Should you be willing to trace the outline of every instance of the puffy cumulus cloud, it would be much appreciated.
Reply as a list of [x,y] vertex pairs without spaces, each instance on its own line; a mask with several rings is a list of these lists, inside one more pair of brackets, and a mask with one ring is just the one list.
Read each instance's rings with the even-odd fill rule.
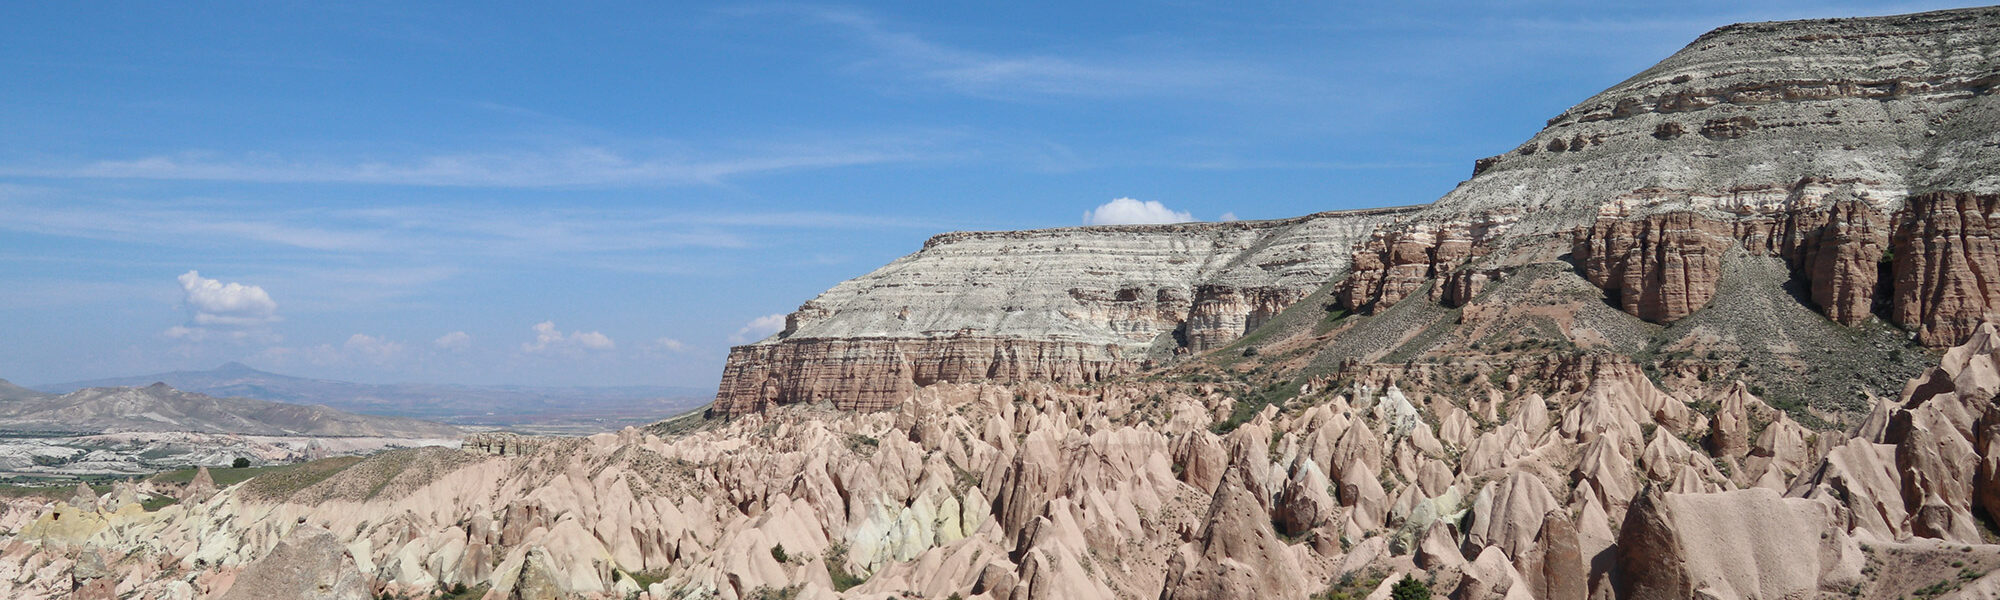
[[1225,212],[1219,216],[1218,220],[1224,222],[1230,222],[1237,221],[1240,219],[1232,212]]
[[455,331],[443,335],[432,342],[433,346],[438,349],[453,352],[462,351],[470,347],[472,338],[469,334],[463,331]]
[[1143,201],[1120,197],[1083,213],[1084,225],[1123,225],[1146,224],[1165,224],[1189,222],[1194,220],[1189,212],[1171,210],[1158,201]]
[[262,287],[233,282],[225,283],[218,280],[201,277],[198,271],[191,270],[177,277],[184,291],[184,302],[193,313],[193,325],[240,327],[266,325],[277,321],[277,305]]
[[737,344],[745,344],[760,340],[785,329],[786,325],[786,314],[779,313],[757,317],[746,324],[730,337],[731,342]]
[[532,354],[573,353],[581,351],[607,351],[615,349],[615,341],[598,331],[584,332],[579,331],[566,333],[557,329],[553,321],[546,321],[532,326],[537,336],[534,341],[522,344],[522,351]]
[[193,269],[177,277],[183,291],[183,303],[190,314],[188,322],[170,328],[163,333],[169,338],[196,343],[214,339],[276,343],[278,337],[269,331],[269,326],[281,320],[277,313],[277,304],[265,290],[259,286],[206,278]]
[[689,346],[683,342],[673,338],[663,337],[655,340],[654,345],[657,349],[677,353],[689,350]]

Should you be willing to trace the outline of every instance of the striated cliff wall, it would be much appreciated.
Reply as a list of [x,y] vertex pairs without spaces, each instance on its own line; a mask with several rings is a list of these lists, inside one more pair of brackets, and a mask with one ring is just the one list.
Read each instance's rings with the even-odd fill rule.
[[[1151,360],[1205,352],[1228,344],[1326,284],[1334,307],[1369,316],[1413,299],[1458,308],[1513,272],[1559,272],[1525,267],[1554,264],[1601,289],[1607,302],[1643,322],[1672,325],[1714,303],[1732,256],[1779,257],[1790,273],[1744,275],[1769,291],[1786,292],[1834,322],[1852,327],[1875,317],[1906,329],[1919,344],[1938,348],[1962,341],[1979,319],[2000,309],[2000,263],[1987,218],[2000,186],[2000,107],[1992,95],[2000,65],[2000,9],[1984,8],[1889,17],[1744,24],[1715,29],[1656,65],[1552,117],[1543,130],[1507,153],[1476,161],[1472,177],[1433,204],[1420,207],[1334,213],[1270,222],[944,234],[917,253],[830,290],[799,308],[781,335],[732,351],[716,407],[732,414],[768,404],[823,399],[854,407],[877,407],[928,381],[1047,379],[1078,383],[1126,373]],[[1611,346],[1644,347],[1644,340],[1598,340]],[[1793,347],[1746,340],[1741,346]]]
[[1414,208],[1328,212],[1286,220],[1145,226],[1108,226],[1027,231],[946,233],[930,239],[922,250],[823,293],[788,316],[786,329],[767,340],[731,349],[715,408],[726,415],[751,411],[772,403],[829,401],[846,408],[878,409],[904,396],[915,387],[937,382],[1049,380],[1081,384],[1134,371],[1149,358],[1201,352],[1225,345],[1348,270],[1351,248],[1382,224]]

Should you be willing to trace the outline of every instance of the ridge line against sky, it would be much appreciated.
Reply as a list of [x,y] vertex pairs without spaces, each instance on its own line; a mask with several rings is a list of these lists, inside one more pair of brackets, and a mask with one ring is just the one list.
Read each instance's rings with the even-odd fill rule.
[[0,378],[44,383],[208,367],[233,359],[287,374],[367,382],[712,385],[727,347],[769,335],[800,301],[914,250],[939,231],[1158,221],[1284,218],[1326,210],[1429,203],[1468,175],[1472,160],[1506,151],[1565,108],[1669,55],[1705,31],[1731,22],[1888,14],[1963,6],[1939,3],[1692,2],[1669,7],[1583,3],[1420,2],[1390,7],[1271,4],[975,7],[837,4],[602,5],[564,14],[503,6],[213,4],[195,7],[16,5],[0,14],[0,271]]

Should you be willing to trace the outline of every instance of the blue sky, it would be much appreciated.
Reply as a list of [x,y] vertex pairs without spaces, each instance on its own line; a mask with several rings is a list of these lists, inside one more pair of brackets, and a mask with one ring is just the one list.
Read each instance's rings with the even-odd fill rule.
[[1708,29],[1738,21],[1886,14],[1957,6],[1945,3],[1529,2],[1361,3],[958,3],[798,4],[592,3],[562,11],[529,5],[409,6],[416,3],[12,3],[0,8],[0,290],[0,378],[37,383],[212,366],[231,359],[286,373],[372,382],[713,385],[729,345],[763,336],[774,319],[827,287],[907,253],[938,231],[1072,226],[1114,198],[1196,220],[1277,218],[1324,210],[1430,202],[1467,176],[1475,159],[1507,151],[1564,108],[1660,60]]

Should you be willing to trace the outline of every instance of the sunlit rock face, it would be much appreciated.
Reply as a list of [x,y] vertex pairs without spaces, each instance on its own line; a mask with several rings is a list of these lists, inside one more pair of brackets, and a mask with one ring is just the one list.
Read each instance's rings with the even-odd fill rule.
[[933,237],[920,251],[825,292],[788,316],[786,330],[758,343],[732,349],[714,409],[733,415],[773,404],[828,401],[847,408],[882,409],[915,387],[942,381],[1055,381],[1084,384],[1136,371],[1144,362],[1215,349],[1234,340],[1348,270],[1350,248],[1382,223],[1411,208],[1322,213],[1288,220],[1143,226],[1110,226],[1010,232],[949,233]]
[[735,414],[783,403],[827,401],[849,408],[880,409],[910,389],[938,381],[1098,381],[1227,346],[1324,287],[1319,305],[1368,315],[1415,297],[1447,307],[1462,306],[1523,265],[1565,265],[1602,290],[1608,303],[1646,322],[1669,325],[1707,308],[1718,293],[1733,252],[1779,258],[1787,273],[1759,282],[1848,327],[1876,318],[1912,331],[1926,347],[1955,345],[2000,301],[2000,254],[1990,250],[1985,215],[2000,189],[1995,123],[2000,113],[1987,91],[2000,76],[2000,59],[1983,50],[1999,40],[1992,10],[1974,9],[1891,17],[1735,25],[1710,32],[1655,66],[1556,115],[1541,132],[1507,153],[1477,161],[1473,177],[1430,206],[1324,214],[1279,221],[943,234],[915,253],[828,291],[793,312],[783,333],[731,352],[715,410]]

